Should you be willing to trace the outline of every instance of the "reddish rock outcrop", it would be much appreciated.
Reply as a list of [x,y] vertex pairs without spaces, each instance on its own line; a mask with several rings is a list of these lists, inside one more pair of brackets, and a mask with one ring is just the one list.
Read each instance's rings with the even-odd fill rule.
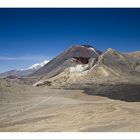
[[73,57],[74,61],[77,63],[88,64],[90,58],[88,57]]

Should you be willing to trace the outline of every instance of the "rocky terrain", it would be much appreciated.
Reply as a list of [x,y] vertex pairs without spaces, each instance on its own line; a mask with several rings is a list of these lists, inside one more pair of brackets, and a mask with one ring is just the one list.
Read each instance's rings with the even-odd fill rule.
[[51,131],[55,132],[66,131],[64,132],[73,131],[96,132],[140,132],[140,51],[129,53],[122,53],[110,48],[103,52],[89,45],[76,45],[69,48],[59,55],[43,66],[37,69],[32,73],[24,77],[16,74],[11,74],[0,78],[0,131],[5,132],[22,132],[26,131],[30,132],[43,131]]

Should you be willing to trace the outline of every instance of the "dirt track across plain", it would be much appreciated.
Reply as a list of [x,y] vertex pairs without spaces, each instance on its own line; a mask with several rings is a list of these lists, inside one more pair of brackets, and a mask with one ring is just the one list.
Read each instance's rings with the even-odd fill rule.
[[70,131],[84,131],[91,132],[110,131],[114,132],[127,131],[140,131],[140,102],[127,102],[116,100],[112,100],[108,98],[99,96],[87,95],[81,90],[46,89],[42,88],[34,92],[29,91],[29,93],[23,94],[14,95],[10,95],[10,99],[8,96],[1,100],[0,105],[1,106],[0,111],[0,131],[5,132],[21,132],[25,131],[29,132],[34,131],[65,131],[65,132]]

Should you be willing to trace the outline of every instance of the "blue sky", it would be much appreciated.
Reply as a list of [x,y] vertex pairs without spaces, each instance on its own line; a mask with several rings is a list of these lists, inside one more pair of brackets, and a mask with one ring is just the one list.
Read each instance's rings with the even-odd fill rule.
[[35,63],[41,62],[46,59],[49,60],[54,57],[67,48],[72,45],[77,44],[87,44],[92,45],[98,49],[104,51],[108,48],[113,48],[119,51],[126,52],[135,51],[140,50],[140,9],[0,9],[0,72],[20,68],[25,68]]

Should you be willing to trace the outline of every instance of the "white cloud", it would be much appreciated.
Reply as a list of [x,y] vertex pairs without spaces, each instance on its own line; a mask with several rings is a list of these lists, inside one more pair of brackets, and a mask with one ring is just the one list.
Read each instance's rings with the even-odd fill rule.
[[0,56],[0,60],[5,61],[19,60],[44,60],[45,58],[46,57],[36,56],[30,56],[32,57],[29,56],[25,57],[27,56],[17,57],[10,57]]

